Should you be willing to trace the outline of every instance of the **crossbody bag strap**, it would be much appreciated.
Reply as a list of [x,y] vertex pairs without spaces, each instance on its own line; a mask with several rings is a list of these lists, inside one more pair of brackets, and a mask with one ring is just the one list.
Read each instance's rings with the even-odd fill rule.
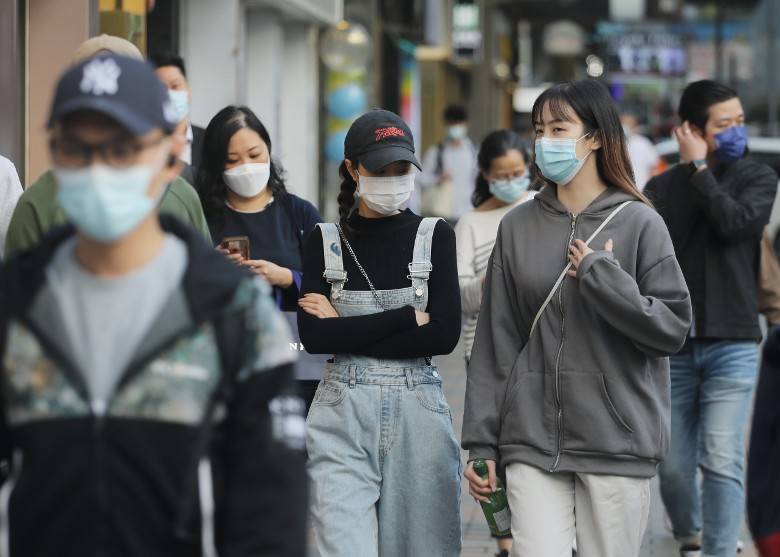
[[[558,289],[561,285],[573,263],[568,263],[560,274],[542,305],[538,311],[533,321],[529,334],[529,339],[531,338],[541,316],[549,304]],[[587,240],[584,244],[589,245],[595,238],[609,223],[621,211],[633,201],[626,201],[620,205],[611,213],[605,219]]]

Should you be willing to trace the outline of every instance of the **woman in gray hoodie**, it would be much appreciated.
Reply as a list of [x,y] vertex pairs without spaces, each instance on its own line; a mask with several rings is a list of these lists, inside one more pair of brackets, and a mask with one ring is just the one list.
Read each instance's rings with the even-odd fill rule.
[[[502,221],[487,273],[468,378],[462,444],[470,452],[467,472],[472,496],[481,500],[495,488],[496,462],[506,471],[508,497],[512,514],[513,556],[560,557],[571,553],[571,541],[576,535],[580,557],[637,557],[649,510],[649,482],[668,449],[670,413],[669,355],[680,350],[692,319],[690,299],[665,223],[635,186],[618,113],[607,89],[597,81],[559,83],[542,93],[531,112],[536,133],[534,170],[547,184],[535,199],[514,209]],[[471,469],[474,458],[486,459],[491,474],[485,482]]]

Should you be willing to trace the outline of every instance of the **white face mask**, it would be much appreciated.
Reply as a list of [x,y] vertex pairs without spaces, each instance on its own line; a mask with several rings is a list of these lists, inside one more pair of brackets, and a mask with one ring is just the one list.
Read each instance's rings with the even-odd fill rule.
[[388,216],[393,214],[401,208],[409,199],[414,188],[415,173],[410,173],[402,176],[382,177],[368,177],[360,175],[357,193],[369,208],[383,215]]
[[223,177],[227,186],[238,196],[246,198],[253,198],[260,194],[266,187],[270,177],[270,163],[246,163],[223,172]]
[[456,124],[448,127],[447,132],[449,139],[454,140],[462,140],[466,138],[468,133],[467,125],[461,124]]

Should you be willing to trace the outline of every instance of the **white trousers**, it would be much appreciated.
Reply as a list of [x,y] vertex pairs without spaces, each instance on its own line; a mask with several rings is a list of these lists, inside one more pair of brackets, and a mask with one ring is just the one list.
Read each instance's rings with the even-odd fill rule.
[[507,492],[511,514],[511,529],[514,540],[511,557],[572,557],[572,540],[577,539],[578,557],[638,557],[642,540],[647,524],[650,500],[650,480],[617,476],[571,473],[549,473],[525,464],[512,464],[507,467]]

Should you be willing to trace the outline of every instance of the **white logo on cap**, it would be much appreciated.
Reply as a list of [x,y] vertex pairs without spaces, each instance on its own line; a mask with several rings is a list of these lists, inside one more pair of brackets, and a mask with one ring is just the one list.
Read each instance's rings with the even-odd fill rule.
[[118,90],[118,79],[121,74],[121,69],[115,61],[110,59],[95,59],[84,67],[82,79],[80,83],[80,90],[84,93],[91,93],[95,95],[116,94]]

